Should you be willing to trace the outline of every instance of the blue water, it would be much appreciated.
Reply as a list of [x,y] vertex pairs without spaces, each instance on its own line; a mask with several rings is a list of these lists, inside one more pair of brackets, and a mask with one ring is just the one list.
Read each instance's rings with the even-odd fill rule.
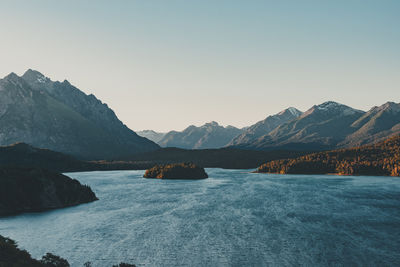
[[91,261],[94,266],[110,266],[122,261],[134,263],[140,266],[291,266],[295,265],[312,266],[400,266],[400,179],[387,177],[357,177],[252,174],[245,170],[207,169],[210,179],[193,181],[157,180],[141,178],[144,171],[124,171],[71,173],[67,175],[90,185],[100,199],[96,202],[69,208],[34,214],[26,214],[0,219],[0,234],[10,237],[18,241],[19,245],[38,259],[48,251],[68,259],[72,266],[82,266],[84,262]]

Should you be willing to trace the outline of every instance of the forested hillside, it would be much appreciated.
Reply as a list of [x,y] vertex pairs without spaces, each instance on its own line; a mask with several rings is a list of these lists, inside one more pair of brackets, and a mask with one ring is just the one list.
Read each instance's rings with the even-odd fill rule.
[[260,166],[257,171],[264,173],[297,174],[327,174],[329,173],[343,175],[373,175],[400,176],[400,136],[396,136],[374,145],[368,145],[347,149],[343,149],[324,152],[315,153],[292,159],[276,160],[268,162]]

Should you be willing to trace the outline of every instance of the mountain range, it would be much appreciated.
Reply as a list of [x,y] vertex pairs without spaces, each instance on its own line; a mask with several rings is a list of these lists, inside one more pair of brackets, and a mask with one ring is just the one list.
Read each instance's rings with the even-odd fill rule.
[[273,150],[279,149],[296,150],[325,150],[374,143],[382,140],[390,136],[400,133],[400,104],[389,102],[379,107],[374,107],[367,112],[355,109],[332,101],[328,101],[319,105],[315,105],[298,117],[277,127],[277,128],[253,141],[237,144],[236,147],[250,149]]
[[291,107],[242,129],[231,126],[224,127],[213,121],[200,126],[191,125],[182,131],[172,131],[165,133],[160,133],[150,130],[142,131],[137,134],[120,121],[112,109],[91,94],[87,95],[66,80],[62,82],[54,81],[37,71],[29,69],[20,77],[13,72],[0,81],[0,145],[8,145],[19,142],[23,142],[39,148],[45,148],[71,155],[79,159],[90,160],[112,160],[129,158],[133,155],[154,151],[162,147],[174,147],[186,149],[211,149],[228,147],[252,150],[291,150],[314,151],[350,147],[379,142],[383,139],[400,133],[400,103],[390,102],[372,108],[366,112],[332,101],[326,102],[313,106],[303,113],[295,108]]
[[245,128],[240,129],[230,126],[225,128],[214,122],[206,124],[200,127],[190,126],[181,132],[173,131],[166,133],[159,133],[149,130],[140,134],[154,141],[163,147],[174,147],[190,149],[229,147],[252,150],[295,150],[314,151],[356,146],[375,143],[393,135],[400,134],[400,103],[388,102],[380,106],[371,108],[367,113],[333,101],[329,101],[313,106],[304,113],[295,108],[291,107]]
[[71,84],[66,80],[62,82],[54,82],[40,73],[30,69],[24,75],[20,77],[13,73],[0,80],[0,139],[0,145],[7,145],[18,142],[24,142],[39,148],[45,148],[75,156],[84,159],[113,159],[148,151],[156,150],[160,146],[149,140],[139,136],[120,121],[112,110],[93,95],[87,95]]

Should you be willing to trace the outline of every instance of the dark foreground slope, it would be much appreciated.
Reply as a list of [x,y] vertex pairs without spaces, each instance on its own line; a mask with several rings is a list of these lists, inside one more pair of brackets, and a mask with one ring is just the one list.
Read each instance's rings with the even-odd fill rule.
[[368,145],[347,149],[343,149],[317,153],[307,155],[293,159],[276,160],[265,163],[258,168],[258,172],[267,173],[296,174],[328,174],[351,175],[373,175],[400,176],[400,136],[396,136],[374,145]]
[[[0,235],[0,267],[69,267],[70,265],[67,260],[60,257],[56,255],[49,253],[43,256],[41,260],[37,260],[31,257],[30,253],[25,250],[20,249],[15,241],[9,238],[4,237]],[[134,264],[121,263],[117,265],[113,265],[113,267],[135,267]],[[84,266],[92,266],[90,262],[86,262]]]
[[89,186],[83,185],[76,180],[61,174],[41,169],[27,168],[0,168],[0,216],[4,216],[24,212],[33,212],[42,211],[50,209],[61,208],[91,202],[97,200],[96,196]]
[[62,267],[66,267],[70,266],[68,262],[64,259],[58,256],[48,253],[40,260],[33,259],[27,251],[19,249],[15,241],[11,239],[4,237],[0,235],[0,266],[3,267],[13,266],[18,267],[46,267],[53,266]]

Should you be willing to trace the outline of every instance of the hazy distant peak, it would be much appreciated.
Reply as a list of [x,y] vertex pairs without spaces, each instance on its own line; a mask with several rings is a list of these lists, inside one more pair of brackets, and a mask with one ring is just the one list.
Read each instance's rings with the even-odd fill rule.
[[239,129],[237,127],[230,125],[228,125],[224,128],[229,129]]
[[216,122],[214,121],[210,121],[212,122],[207,123],[202,126],[206,127],[211,126],[212,127],[216,127],[220,125]]

